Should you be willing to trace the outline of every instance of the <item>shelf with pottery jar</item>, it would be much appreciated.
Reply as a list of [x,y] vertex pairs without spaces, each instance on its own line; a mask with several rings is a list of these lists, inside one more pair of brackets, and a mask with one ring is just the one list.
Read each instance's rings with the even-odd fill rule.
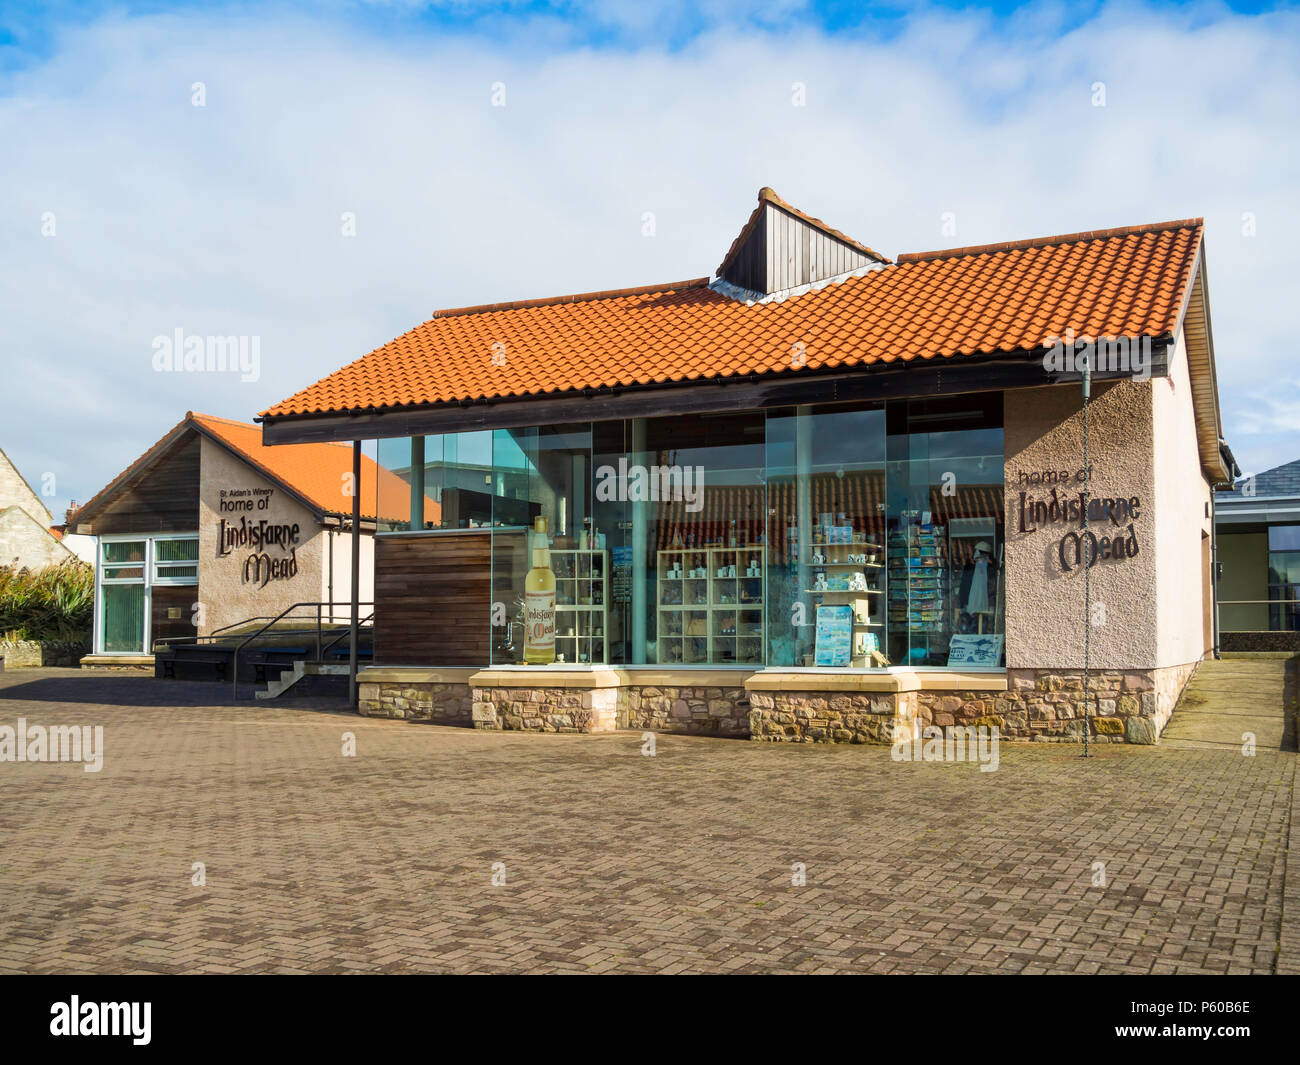
[[608,609],[609,551],[593,549],[553,549],[549,552],[556,583],[555,632],[556,661],[567,663],[608,663]]
[[765,657],[765,549],[762,545],[710,546],[694,548],[673,548],[657,551],[656,585],[658,662],[662,663],[762,664]]
[[803,594],[813,597],[813,606],[822,605],[823,597],[832,597],[834,602],[842,602],[846,596],[854,611],[854,629],[883,628],[884,570],[880,548],[872,543],[851,543],[833,544],[813,543],[811,547],[807,565],[815,579],[812,587],[803,589]]

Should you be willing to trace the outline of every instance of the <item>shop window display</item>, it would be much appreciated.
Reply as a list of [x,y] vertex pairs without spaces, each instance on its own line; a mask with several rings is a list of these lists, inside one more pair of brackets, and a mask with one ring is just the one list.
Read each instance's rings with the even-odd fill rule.
[[[553,664],[871,668],[893,666],[974,668],[1001,664],[1004,620],[1001,396],[991,394],[933,400],[814,405],[738,413],[622,420],[427,437],[424,441],[425,492],[439,502],[442,527],[492,529],[492,663],[524,663],[527,576],[543,557],[554,588]],[[380,441],[380,456],[406,457],[408,477],[415,453],[410,441]],[[534,648],[529,662],[548,657]]]
[[889,404],[886,477],[888,490],[888,657],[893,664],[923,667],[997,667],[1003,660],[1005,594],[1001,574],[1003,555],[1003,449],[1000,393],[988,393],[944,399],[899,401]]

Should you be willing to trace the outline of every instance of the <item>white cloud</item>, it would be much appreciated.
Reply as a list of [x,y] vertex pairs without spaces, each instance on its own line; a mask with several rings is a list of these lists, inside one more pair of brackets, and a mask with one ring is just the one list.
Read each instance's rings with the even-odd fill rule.
[[[189,409],[245,418],[425,319],[433,308],[694,277],[714,269],[763,185],[885,253],[1205,215],[1220,384],[1229,413],[1296,376],[1287,342],[1300,226],[1294,205],[1300,18],[1112,7],[1058,39],[1052,11],[994,27],[985,16],[924,10],[887,43],[799,28],[776,36],[731,24],[669,51],[623,15],[642,43],[613,52],[566,45],[553,21],[491,40],[424,31],[385,41],[346,25],[290,15],[115,17],[64,30],[49,60],[11,78],[0,108],[4,205],[0,215],[0,355],[5,371],[0,442],[30,478],[54,468],[62,495],[86,499]],[[261,336],[263,376],[255,383],[151,372],[151,338],[181,326],[187,333]],[[1300,454],[1300,432],[1282,411],[1266,441],[1234,413],[1226,425],[1241,462],[1261,469]],[[656,212],[657,237],[640,236],[641,213]],[[343,211],[356,212],[357,237],[339,235]],[[957,213],[956,238],[939,233],[942,212]],[[507,107],[490,106],[490,85],[505,82]],[[790,105],[793,81],[807,84],[807,107]],[[193,82],[206,84],[207,107],[189,105]],[[1093,82],[1107,84],[1107,107],[1091,106]],[[57,237],[40,236],[44,211],[57,216]],[[1240,235],[1244,211],[1257,215],[1257,236]],[[773,22],[799,8],[775,3]]]

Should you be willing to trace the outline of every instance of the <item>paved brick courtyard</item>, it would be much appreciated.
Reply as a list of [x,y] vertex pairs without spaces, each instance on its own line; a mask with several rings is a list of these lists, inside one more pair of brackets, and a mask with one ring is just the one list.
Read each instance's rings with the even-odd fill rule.
[[[1300,873],[1294,867],[1283,933],[1286,848],[1294,804],[1295,754],[1107,746],[1085,763],[1073,747],[1005,744],[998,772],[981,774],[974,765],[894,764],[885,748],[799,746],[660,736],[656,758],[641,756],[639,732],[590,737],[478,732],[369,719],[317,709],[323,702],[231,705],[224,686],[43,670],[0,673],[0,724],[103,724],[107,756],[98,775],[74,765],[0,764],[0,972],[610,971],[1267,973],[1296,963]],[[1090,886],[1095,861],[1106,862],[1108,887]],[[191,886],[194,862],[206,863],[206,887]],[[790,885],[795,862],[807,866],[807,886]],[[346,731],[356,734],[356,757],[340,754]],[[505,886],[491,885],[497,862],[505,863]]]

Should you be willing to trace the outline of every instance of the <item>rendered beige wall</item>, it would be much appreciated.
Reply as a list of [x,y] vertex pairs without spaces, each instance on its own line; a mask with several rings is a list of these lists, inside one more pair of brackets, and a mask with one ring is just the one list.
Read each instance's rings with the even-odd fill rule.
[[[204,437],[201,454],[199,529],[200,582],[198,599],[203,605],[203,624],[198,627],[201,635],[254,616],[273,616],[296,602],[320,600],[326,536],[311,511],[222,447]],[[227,555],[218,554],[218,532],[221,519],[237,524],[241,515],[251,520],[300,525],[300,539],[296,546],[297,574],[293,577],[261,584],[243,581],[244,562],[253,548],[235,548]],[[244,515],[220,512],[220,490],[266,488],[273,489],[269,509]],[[273,547],[265,549],[274,558],[285,557],[287,553]]]
[[1207,650],[1205,615],[1205,589],[1208,576],[1204,571],[1203,540],[1211,534],[1212,520],[1209,515],[1210,489],[1201,469],[1186,352],[1181,337],[1170,354],[1169,377],[1152,380],[1155,505],[1157,608],[1157,666],[1175,666],[1199,661]]
[[[1083,426],[1080,385],[1007,391],[1005,398],[1006,580],[1007,667],[1012,668],[1078,668],[1083,665],[1085,640],[1084,567],[1062,572],[1057,549],[1063,534],[1079,526],[1054,523],[1023,534],[1019,527],[1020,491],[1042,499],[1052,486],[1022,486],[1020,473],[1056,471],[1071,478],[1064,491],[1075,495],[1084,485],[1076,479],[1083,466]],[[1156,511],[1153,453],[1152,382],[1125,381],[1095,385],[1089,415],[1089,492],[1097,497],[1139,497],[1140,511],[1134,526],[1139,548],[1137,557],[1098,561],[1091,569],[1091,598],[1098,622],[1091,629],[1091,665],[1101,669],[1138,669],[1158,666]],[[1105,521],[1105,536],[1122,532]],[[1099,524],[1092,522],[1093,533],[1102,535]]]

